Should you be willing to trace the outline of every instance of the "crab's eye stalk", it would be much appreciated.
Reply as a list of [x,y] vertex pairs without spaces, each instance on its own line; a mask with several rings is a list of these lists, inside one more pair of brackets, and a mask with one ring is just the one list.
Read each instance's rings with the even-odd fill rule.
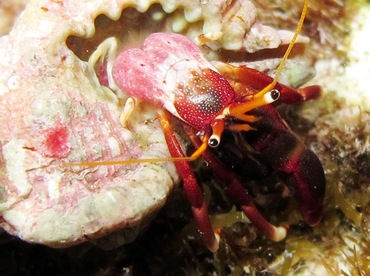
[[279,99],[280,95],[280,94],[279,90],[275,89],[274,89],[270,91],[264,95],[264,100],[265,98],[266,102],[270,103],[274,102]]
[[220,137],[216,135],[213,135],[209,138],[208,143],[209,147],[215,148],[219,146],[218,145],[220,144]]
[[210,125],[212,129],[212,135],[209,137],[208,142],[208,146],[213,148],[218,147],[218,146],[220,143],[221,137],[225,127],[225,121],[223,117],[221,116],[220,118],[213,120],[210,124]]

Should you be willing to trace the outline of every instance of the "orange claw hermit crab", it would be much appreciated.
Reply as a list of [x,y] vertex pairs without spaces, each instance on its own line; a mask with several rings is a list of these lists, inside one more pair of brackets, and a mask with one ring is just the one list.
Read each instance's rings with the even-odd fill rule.
[[[191,205],[195,221],[204,243],[213,252],[218,249],[218,243],[213,231],[204,197],[188,162],[203,156],[218,178],[222,180],[226,192],[259,230],[272,240],[279,241],[286,237],[286,227],[277,227],[269,223],[260,213],[235,173],[226,169],[218,158],[208,148],[217,148],[221,141],[221,136],[225,129],[244,133],[243,140],[265,156],[268,163],[286,183],[300,205],[301,211],[307,223],[313,227],[321,220],[323,201],[325,190],[325,178],[322,166],[317,156],[298,139],[280,117],[272,103],[298,103],[318,97],[320,89],[317,85],[299,89],[293,89],[277,82],[280,72],[296,38],[294,37],[278,69],[274,79],[256,70],[243,66],[235,66],[221,62],[209,62],[195,43],[183,35],[171,33],[155,33],[148,36],[141,47],[125,49],[113,60],[108,54],[102,67],[96,66],[101,84],[120,90],[132,97],[127,100],[121,118],[123,126],[130,119],[130,115],[135,106],[136,99],[150,103],[159,108],[164,108],[157,112],[172,158],[144,159],[97,162],[93,161],[69,163],[70,166],[122,165],[143,162],[154,162],[173,161],[182,180],[186,195]],[[189,158],[185,156],[170,124],[169,113],[184,122],[184,128],[197,149]],[[104,51],[115,49],[116,45],[114,40],[108,39],[90,58],[93,62],[105,55]],[[302,17],[295,36],[297,36],[302,25],[309,1],[305,1]]]

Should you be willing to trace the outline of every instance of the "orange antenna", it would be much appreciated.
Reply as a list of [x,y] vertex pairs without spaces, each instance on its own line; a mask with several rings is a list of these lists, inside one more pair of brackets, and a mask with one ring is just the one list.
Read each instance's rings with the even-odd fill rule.
[[119,160],[97,161],[76,162],[76,163],[71,162],[69,163],[64,163],[63,165],[67,167],[80,166],[93,166],[106,165],[104,166],[111,165],[125,165],[141,163],[155,163],[166,162],[187,161],[192,161],[196,158],[190,157],[176,157],[174,158],[170,157],[164,158],[153,158],[139,159]]
[[[77,166],[91,166],[106,165],[104,166],[111,165],[127,165],[141,163],[155,163],[166,162],[193,161],[199,158],[206,149],[208,144],[203,142],[209,138],[204,136],[202,145],[189,157],[184,156],[178,157],[151,158],[120,160],[97,161],[77,162],[66,163],[63,165],[68,167]],[[157,112],[157,117],[164,131],[169,131],[167,132],[173,133],[172,128],[166,118],[165,112],[162,110]]]
[[309,0],[304,0],[304,2],[299,22],[296,29],[292,39],[288,46],[288,47],[276,71],[273,81],[267,86],[255,95],[255,97],[258,97],[263,95],[270,91],[274,88],[280,77],[283,69],[292,50],[294,46],[298,36],[300,33],[302,29],[304,21],[306,17],[308,9]]

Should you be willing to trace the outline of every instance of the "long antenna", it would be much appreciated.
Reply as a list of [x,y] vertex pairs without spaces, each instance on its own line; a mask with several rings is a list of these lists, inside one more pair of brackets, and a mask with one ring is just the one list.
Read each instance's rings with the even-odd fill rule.
[[191,157],[178,157],[172,158],[174,157],[156,158],[135,159],[123,160],[119,160],[97,161],[93,161],[79,162],[73,163],[74,162],[67,163],[62,164],[67,167],[80,166],[96,166],[103,165],[107,166],[112,165],[125,165],[141,163],[155,163],[166,162],[187,161],[192,161],[195,159],[194,158],[190,156]]
[[289,56],[294,46],[298,36],[300,33],[302,29],[304,21],[306,17],[308,9],[309,0],[304,0],[304,2],[302,10],[300,19],[298,25],[291,41],[289,44],[287,49],[276,71],[273,81],[267,86],[255,95],[255,97],[263,96],[265,94],[273,89],[277,83],[279,79]]

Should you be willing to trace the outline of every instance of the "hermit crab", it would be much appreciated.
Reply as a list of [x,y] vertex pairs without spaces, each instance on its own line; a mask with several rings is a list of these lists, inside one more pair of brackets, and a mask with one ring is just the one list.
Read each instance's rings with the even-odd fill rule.
[[[68,166],[124,165],[142,162],[159,162],[170,161],[174,163],[183,182],[184,189],[191,206],[196,224],[206,246],[213,252],[218,249],[218,243],[213,231],[204,197],[188,162],[203,156],[209,166],[214,169],[216,176],[224,182],[226,192],[260,231],[273,240],[279,241],[286,236],[286,228],[275,226],[266,221],[254,205],[252,200],[235,173],[227,170],[222,163],[209,149],[218,147],[225,129],[244,133],[242,137],[254,150],[263,154],[268,163],[284,180],[300,205],[301,211],[307,223],[313,227],[321,220],[323,201],[325,190],[325,178],[322,166],[316,155],[301,142],[289,129],[272,104],[278,101],[288,103],[298,103],[318,97],[321,87],[314,86],[298,89],[293,89],[277,82],[278,77],[291,48],[294,44],[296,37],[292,40],[274,79],[246,66],[235,66],[221,62],[208,62],[195,42],[182,35],[171,33],[154,33],[147,37],[140,48],[131,48],[121,51],[114,60],[108,53],[114,53],[117,47],[115,39],[107,39],[90,58],[91,64],[103,57],[103,61],[100,67],[95,64],[101,84],[121,91],[131,97],[126,102],[121,118],[123,126],[127,123],[137,100],[147,102],[159,108],[157,116],[163,130],[172,158],[145,159],[109,161],[96,162],[92,161],[69,163]],[[172,129],[169,116],[174,116],[181,120],[185,130],[196,147],[196,151],[189,157],[186,157]],[[302,13],[301,24],[307,9],[307,1]]]
[[[206,204],[188,163],[202,155],[224,182],[226,191],[261,231],[274,240],[285,238],[286,227],[276,227],[267,222],[259,212],[235,173],[225,169],[210,148],[216,148],[221,141],[224,129],[240,134],[244,141],[263,154],[274,169],[284,178],[302,207],[302,212],[308,224],[315,225],[320,219],[325,186],[323,171],[317,157],[292,134],[273,106],[280,102],[301,102],[318,96],[319,88],[315,86],[296,90],[278,83],[278,72],[274,79],[244,65],[236,66],[225,63],[208,61],[200,49],[204,45],[214,52],[220,49],[258,51],[258,46],[245,39],[245,29],[266,30],[260,24],[252,24],[256,18],[240,19],[248,7],[253,12],[251,1],[236,1],[232,8],[221,2],[201,4],[196,1],[188,1],[184,13],[189,23],[203,18],[204,28],[200,34],[189,26],[187,36],[166,31],[149,35],[143,44],[121,49],[118,56],[114,40],[108,38],[85,62],[72,51],[73,42],[67,43],[69,36],[92,37],[95,28],[92,19],[100,13],[115,19],[119,18],[121,11],[133,7],[143,12],[149,7],[133,1],[115,2],[90,1],[90,5],[71,0],[67,1],[33,1],[19,19],[10,34],[1,38],[1,80],[0,93],[2,106],[0,135],[1,141],[1,227],[10,233],[30,242],[45,244],[54,247],[64,247],[103,236],[118,229],[123,229],[123,243],[132,241],[142,227],[164,203],[169,192],[178,178],[175,168],[182,179],[203,241],[211,251],[217,250],[217,243],[208,215]],[[189,138],[198,149],[188,158],[182,152],[185,144],[176,140],[167,117],[178,118]],[[234,24],[224,24],[225,20],[214,23],[216,15],[223,16],[235,8],[238,15],[228,21]],[[165,11],[171,13],[178,7],[170,1],[159,1]],[[25,26],[32,26],[33,32],[23,32]],[[141,100],[140,105],[126,95]],[[182,27],[173,23],[172,29]],[[225,9],[222,15],[218,9]],[[7,107],[14,107],[11,113]],[[168,148],[172,156],[168,158]]]

